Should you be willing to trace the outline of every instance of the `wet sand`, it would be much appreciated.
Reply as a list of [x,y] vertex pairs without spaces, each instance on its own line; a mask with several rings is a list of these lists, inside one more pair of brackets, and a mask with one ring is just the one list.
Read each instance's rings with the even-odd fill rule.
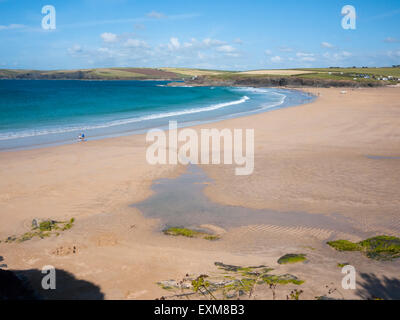
[[[282,212],[305,212],[319,214],[340,214],[355,220],[363,232],[375,231],[400,234],[400,219],[399,215],[400,199],[400,112],[398,99],[400,88],[383,88],[379,89],[368,89],[348,90],[346,94],[341,94],[339,89],[309,89],[311,93],[321,94],[317,102],[294,108],[265,113],[262,117],[253,118],[250,125],[256,130],[255,173],[248,177],[237,177],[232,175],[233,169],[226,166],[204,166],[205,171],[215,183],[206,188],[205,193],[211,200],[223,204],[243,206],[258,209],[266,208]],[[235,119],[229,124],[235,127],[249,123],[242,119]]]
[[[150,166],[145,159],[146,143],[143,135],[107,139],[41,149],[0,153],[0,240],[29,231],[33,218],[69,219],[76,218],[73,228],[55,237],[31,240],[21,243],[0,243],[0,254],[10,270],[20,270],[37,287],[41,267],[49,264],[72,275],[76,280],[60,280],[59,289],[51,293],[38,289],[44,298],[152,299],[168,294],[157,285],[158,281],[183,278],[186,273],[197,275],[215,271],[214,261],[242,265],[269,265],[280,273],[291,273],[305,280],[302,298],[310,299],[325,294],[327,283],[339,288],[343,276],[336,263],[349,262],[361,273],[370,273],[380,277],[398,278],[399,262],[379,262],[370,260],[359,253],[343,253],[332,250],[325,244],[328,239],[344,238],[358,241],[364,236],[385,233],[399,236],[400,226],[400,100],[400,88],[352,89],[343,95],[339,89],[309,89],[313,93],[321,96],[311,104],[200,126],[205,127],[255,129],[255,172],[250,176],[234,176],[234,166],[200,166],[207,184],[201,179],[188,182],[200,185],[191,190],[199,195],[192,200],[195,205],[201,204],[206,212],[204,221],[188,220],[186,224],[218,230],[222,235],[219,241],[166,236],[159,231],[169,223],[161,213],[146,216],[145,204],[158,195],[157,179],[179,179],[186,169],[182,166]],[[307,253],[308,262],[294,265],[277,265],[276,260],[285,253]],[[369,282],[360,276],[359,290],[342,292],[345,298],[366,298],[360,291]],[[292,286],[279,288],[278,298],[284,298]],[[258,299],[270,299],[270,292],[259,291]],[[213,220],[212,212],[221,212],[221,220]],[[230,208],[237,219],[227,220]],[[158,202],[156,209],[163,210],[162,199]],[[187,200],[182,209],[184,213],[190,206]]]

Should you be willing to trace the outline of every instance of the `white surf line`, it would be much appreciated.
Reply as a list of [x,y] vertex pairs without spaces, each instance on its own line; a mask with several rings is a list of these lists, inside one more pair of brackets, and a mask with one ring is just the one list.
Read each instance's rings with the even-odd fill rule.
[[65,127],[61,129],[35,130],[28,131],[24,131],[20,133],[14,133],[0,134],[0,140],[7,140],[30,137],[46,135],[51,134],[57,134],[78,131],[98,129],[105,128],[139,122],[177,116],[197,113],[211,111],[216,110],[230,106],[240,104],[245,102],[251,98],[244,96],[241,99],[229,102],[212,105],[208,107],[188,109],[180,111],[164,113],[155,114],[136,118],[132,118],[123,120],[117,120],[113,121],[100,125],[87,126]]

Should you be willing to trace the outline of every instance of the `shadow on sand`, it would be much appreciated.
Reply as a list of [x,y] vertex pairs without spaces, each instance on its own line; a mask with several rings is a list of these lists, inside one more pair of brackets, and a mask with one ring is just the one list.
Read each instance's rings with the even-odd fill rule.
[[385,276],[378,278],[375,274],[369,273],[361,273],[360,276],[364,281],[357,286],[362,287],[357,290],[357,295],[364,299],[373,299],[396,300],[400,300],[400,280],[395,278],[389,278]]
[[76,299],[81,300],[100,300],[104,299],[104,295],[101,291],[99,287],[87,281],[76,279],[73,274],[61,269],[56,269],[56,289],[52,290],[45,290],[42,288],[41,281],[46,274],[42,274],[41,270],[36,269],[22,270],[6,270],[0,269],[0,300],[45,300],[49,299],[58,300]]

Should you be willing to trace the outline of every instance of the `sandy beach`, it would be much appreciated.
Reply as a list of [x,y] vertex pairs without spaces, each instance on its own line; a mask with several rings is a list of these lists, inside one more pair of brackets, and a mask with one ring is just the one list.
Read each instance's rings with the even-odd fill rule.
[[[28,278],[34,288],[40,287],[41,270],[44,265],[54,265],[58,273],[58,290],[49,291],[39,290],[44,298],[69,299],[154,299],[175,294],[174,290],[164,290],[157,282],[173,279],[179,280],[187,275],[214,274],[219,271],[214,262],[244,266],[264,265],[273,268],[276,274],[292,274],[304,281],[302,300],[328,295],[327,286],[338,289],[329,295],[333,298],[360,299],[396,292],[395,284],[399,281],[400,261],[374,261],[357,252],[338,252],[326,245],[326,241],[340,239],[359,241],[375,234],[400,236],[400,87],[364,89],[304,89],[318,97],[314,103],[199,126],[193,128],[247,128],[255,130],[255,170],[251,176],[236,176],[231,165],[203,165],[199,166],[212,181],[205,186],[204,193],[208,200],[219,205],[247,208],[257,214],[257,210],[269,210],[279,217],[270,222],[243,225],[225,229],[208,226],[222,237],[217,241],[163,235],[160,220],[147,218],[133,205],[155,195],[151,188],[154,181],[163,178],[176,179],[187,170],[183,165],[149,165],[145,159],[147,145],[143,134],[46,148],[0,153],[0,253],[9,270],[18,270]],[[7,237],[20,235],[30,230],[33,219],[67,220],[75,217],[74,226],[58,236],[21,242],[5,243]],[[341,290],[342,273],[337,263],[349,263],[357,269],[357,290]],[[306,263],[283,265],[277,263],[278,258],[287,253],[302,253],[307,255]],[[288,284],[277,289],[277,299],[284,299],[298,285]],[[255,299],[272,299],[270,290],[261,288],[253,294]],[[298,215],[298,222],[288,216]]]

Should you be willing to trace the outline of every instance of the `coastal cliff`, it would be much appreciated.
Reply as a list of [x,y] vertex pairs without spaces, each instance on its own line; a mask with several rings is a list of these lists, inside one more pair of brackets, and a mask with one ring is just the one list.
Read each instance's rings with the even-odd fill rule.
[[204,76],[185,81],[185,85],[202,86],[241,86],[264,87],[320,87],[324,88],[333,87],[381,87],[385,85],[380,82],[360,82],[348,80],[330,80],[295,77],[282,77],[284,76],[276,77],[255,77],[250,76],[225,79],[214,77],[206,77]]

